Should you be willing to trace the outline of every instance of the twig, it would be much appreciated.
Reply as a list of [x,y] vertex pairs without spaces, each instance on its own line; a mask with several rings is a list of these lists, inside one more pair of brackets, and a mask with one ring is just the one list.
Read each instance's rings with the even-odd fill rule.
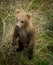
[[33,2],[33,0],[32,0],[27,7],[26,10],[27,11]]

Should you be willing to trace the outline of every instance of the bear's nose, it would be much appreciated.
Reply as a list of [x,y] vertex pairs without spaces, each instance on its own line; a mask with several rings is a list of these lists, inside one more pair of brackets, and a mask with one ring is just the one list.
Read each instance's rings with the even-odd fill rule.
[[18,27],[20,26],[16,25],[17,28],[20,28]]
[[16,30],[20,30],[19,26],[16,26]]

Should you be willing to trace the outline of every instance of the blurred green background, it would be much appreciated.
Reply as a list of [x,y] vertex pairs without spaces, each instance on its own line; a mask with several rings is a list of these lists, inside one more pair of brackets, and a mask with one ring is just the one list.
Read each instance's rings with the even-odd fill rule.
[[[0,65],[53,65],[53,0],[0,0]],[[16,50],[13,50],[14,48],[11,43],[12,43],[12,37],[13,29],[15,25],[16,22],[15,17],[15,11],[17,8],[21,10],[19,11],[25,11],[31,13],[32,22],[35,28],[36,33],[35,37],[36,35],[34,50],[34,58],[31,60],[28,59],[26,55],[27,49],[25,49],[21,52],[19,53],[14,51]]]

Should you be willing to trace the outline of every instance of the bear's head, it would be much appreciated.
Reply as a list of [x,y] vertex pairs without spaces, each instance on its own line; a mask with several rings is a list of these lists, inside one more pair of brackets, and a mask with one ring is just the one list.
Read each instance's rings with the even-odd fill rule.
[[16,10],[16,22],[17,20],[16,26],[20,28],[28,26],[30,21],[30,14],[25,12],[21,12],[18,10]]

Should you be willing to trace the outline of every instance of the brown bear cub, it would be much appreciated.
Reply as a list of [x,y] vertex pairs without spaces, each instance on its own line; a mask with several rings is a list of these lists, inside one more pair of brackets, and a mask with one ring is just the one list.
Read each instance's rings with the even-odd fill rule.
[[18,52],[23,50],[25,46],[28,50],[27,55],[27,57],[30,59],[32,59],[33,55],[33,51],[35,39],[35,31],[31,21],[30,20],[30,15],[29,14],[24,12],[19,12],[21,11],[17,10],[16,19],[17,23],[16,21],[16,24],[13,35],[13,41],[12,45],[15,46],[16,45],[16,41],[18,37],[18,46],[19,46],[16,50],[17,52],[18,50]]

